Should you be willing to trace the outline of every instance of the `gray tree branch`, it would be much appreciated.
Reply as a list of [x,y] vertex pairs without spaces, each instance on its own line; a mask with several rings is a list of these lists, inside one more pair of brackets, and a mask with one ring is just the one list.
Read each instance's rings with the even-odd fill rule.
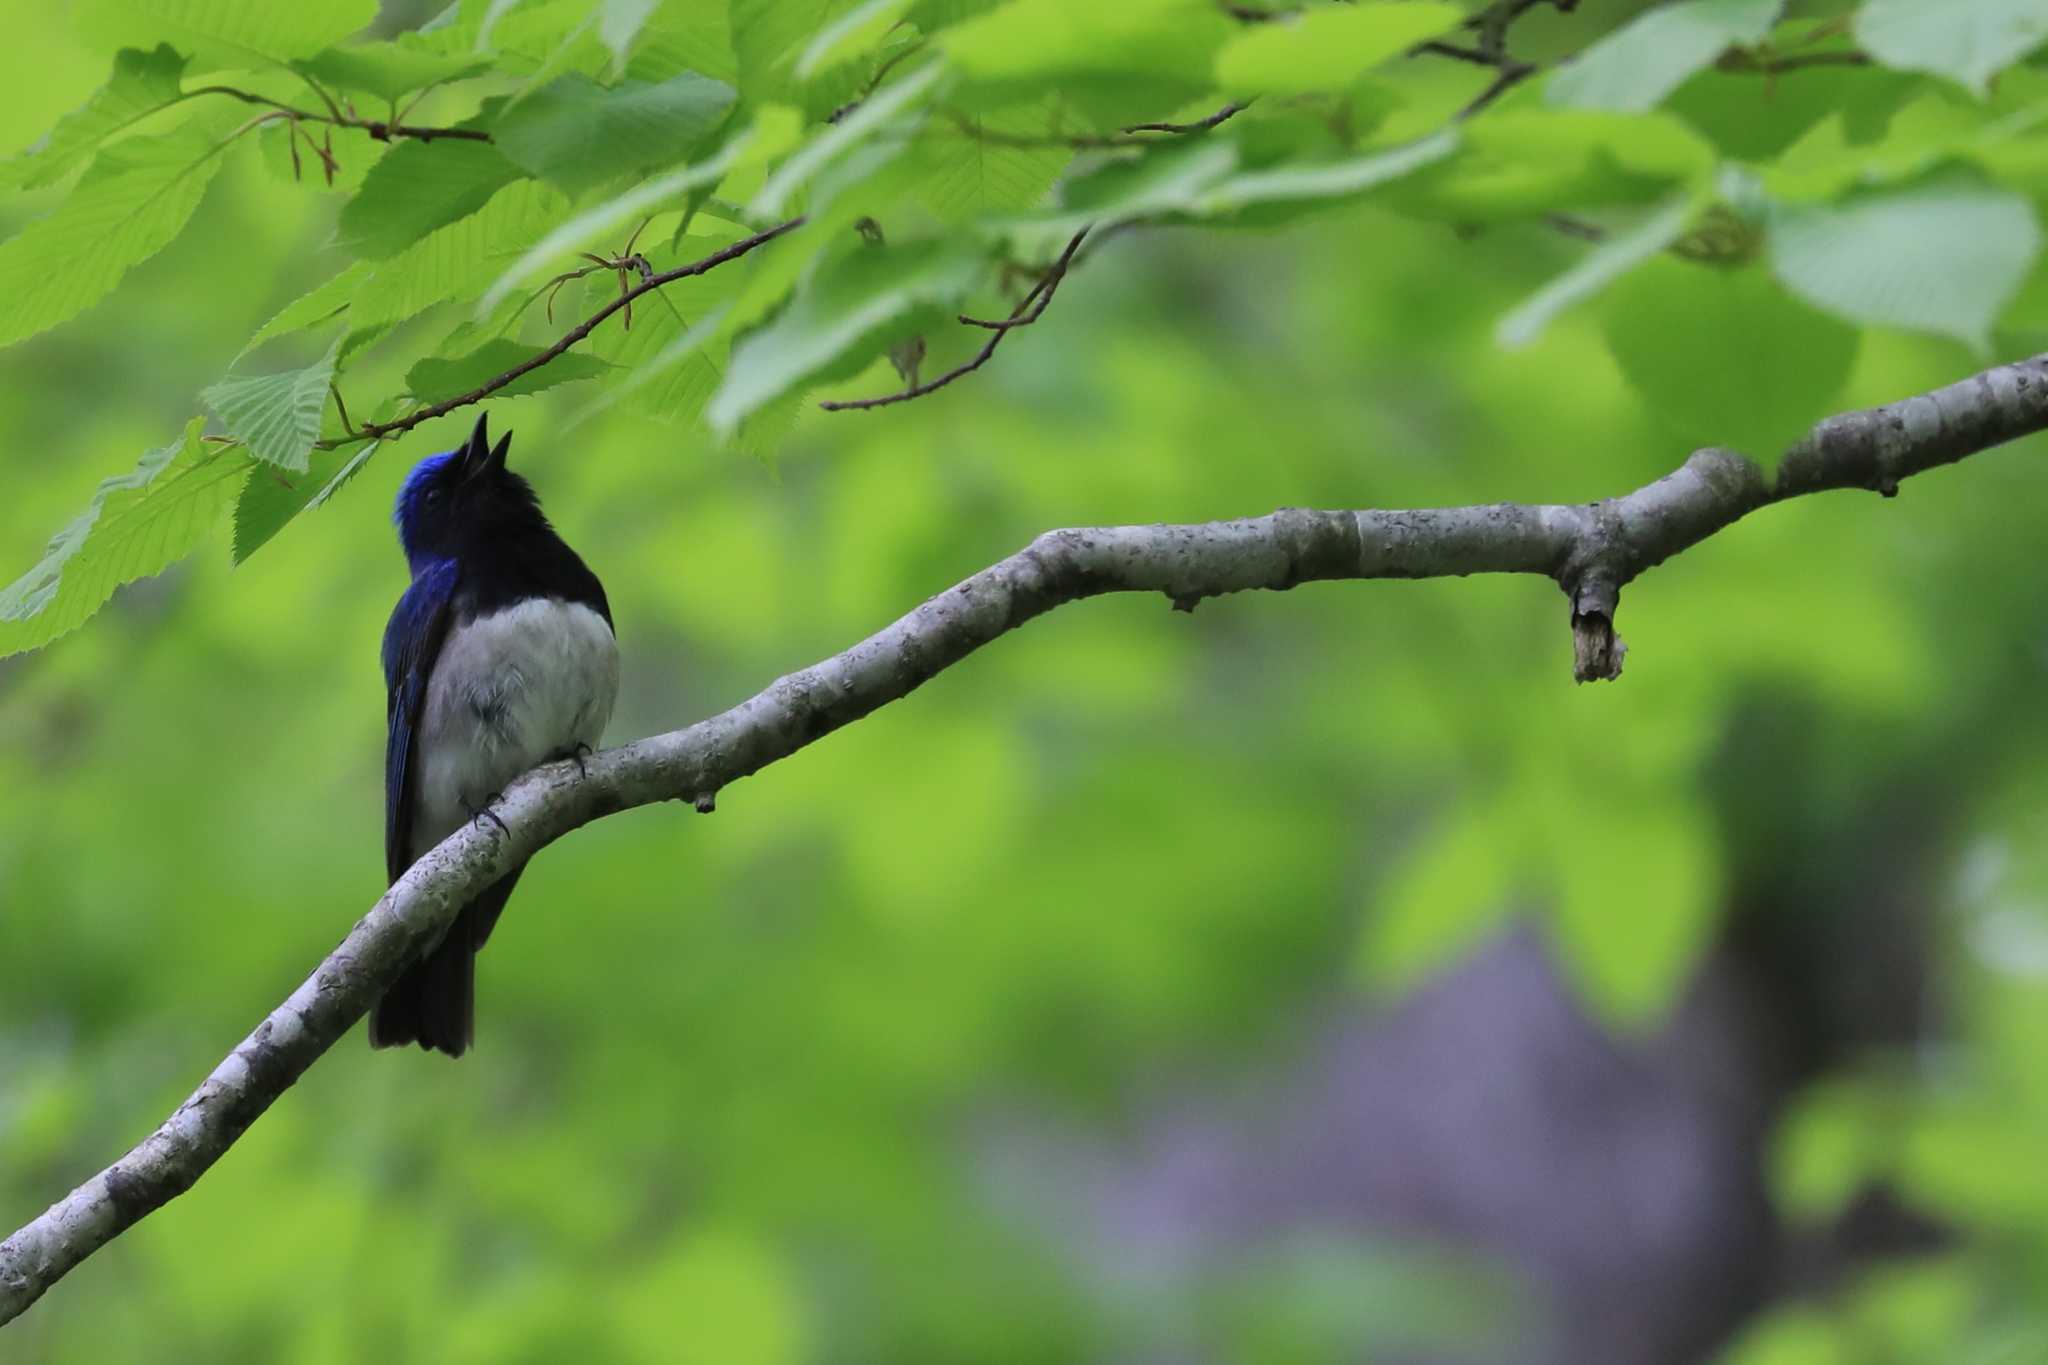
[[183,1192],[360,1016],[472,895],[567,832],[610,813],[676,799],[708,812],[721,789],[894,701],[982,646],[1059,605],[1110,592],[1158,592],[1186,610],[1205,597],[1320,580],[1430,577],[1488,572],[1537,573],[1557,580],[1571,603],[1577,677],[1618,677],[1622,651],[1611,627],[1621,588],[1637,575],[1767,504],[1828,489],[1861,488],[1892,495],[1904,478],[2048,427],[2048,354],[1995,368],[1930,393],[1825,420],[1785,456],[1774,477],[1729,450],[1699,450],[1676,472],[1625,496],[1591,504],[1504,504],[1413,511],[1280,511],[1264,517],[1199,524],[1058,530],[940,594],[843,653],[781,679],[744,703],[695,725],[592,756],[582,776],[572,762],[544,766],[516,782],[497,809],[505,830],[480,821],[452,835],[398,880],[308,979],[256,1027],[168,1119],[128,1153],[0,1243],[0,1324],[17,1317],[69,1270],[147,1214]]

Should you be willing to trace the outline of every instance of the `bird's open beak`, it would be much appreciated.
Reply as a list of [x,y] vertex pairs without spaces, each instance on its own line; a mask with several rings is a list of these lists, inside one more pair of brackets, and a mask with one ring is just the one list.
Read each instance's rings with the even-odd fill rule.
[[472,477],[504,468],[511,438],[509,432],[502,436],[494,447],[489,442],[486,416],[480,415],[470,436],[462,449],[462,461],[466,477]]

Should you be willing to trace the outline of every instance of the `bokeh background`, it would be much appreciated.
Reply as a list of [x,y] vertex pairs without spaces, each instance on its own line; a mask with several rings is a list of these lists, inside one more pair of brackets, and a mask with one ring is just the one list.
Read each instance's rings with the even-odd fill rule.
[[[2031,441],[1912,481],[1896,503],[1842,493],[1765,511],[1629,587],[1619,623],[1632,651],[1620,684],[1573,687],[1565,601],[1541,580],[1339,584],[1205,603],[1192,618],[1136,597],[1068,607],[948,671],[914,696],[723,794],[714,817],[650,808],[599,822],[539,858],[480,964],[479,1047],[463,1062],[339,1045],[191,1192],[93,1258],[0,1337],[5,1362],[1035,1361],[2016,1362],[2048,1360],[2048,817],[2042,708],[2048,617],[2037,548],[2048,473]],[[986,371],[932,399],[871,414],[807,414],[767,460],[590,404],[575,386],[492,407],[557,522],[608,583],[626,659],[613,742],[688,723],[844,646],[1050,526],[1242,516],[1276,508],[1597,499],[1659,476],[1687,445],[1628,391],[1589,308],[1516,354],[1494,347],[1493,322],[1581,250],[1533,230],[1464,236],[1363,210],[1280,235],[1130,234],[1103,248]],[[458,440],[471,413],[420,430],[238,571],[216,549],[122,593],[79,633],[0,666],[0,1225],[23,1222],[140,1137],[327,952],[381,891],[382,621],[405,582],[387,507],[410,461]],[[232,157],[188,233],[81,320],[0,356],[0,579],[26,567],[103,478],[169,438],[254,327],[325,273],[333,203],[253,151]],[[26,145],[105,75],[56,7],[12,6],[0,59],[0,149]],[[1878,403],[1963,376],[1991,360],[1953,344],[1868,332],[1844,404]]]

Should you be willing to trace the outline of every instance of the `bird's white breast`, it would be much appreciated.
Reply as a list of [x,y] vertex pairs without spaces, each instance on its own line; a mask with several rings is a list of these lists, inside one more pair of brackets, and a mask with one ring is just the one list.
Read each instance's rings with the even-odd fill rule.
[[419,765],[411,853],[416,857],[441,840],[520,774],[547,759],[566,756],[580,745],[595,747],[608,721],[618,688],[618,657],[613,632],[602,616],[585,605],[535,598],[453,627],[430,673],[417,740]]

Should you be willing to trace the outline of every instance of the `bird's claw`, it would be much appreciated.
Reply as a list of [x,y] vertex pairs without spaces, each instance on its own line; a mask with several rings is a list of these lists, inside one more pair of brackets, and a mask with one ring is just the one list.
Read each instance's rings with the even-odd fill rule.
[[580,778],[587,778],[587,758],[595,752],[589,744],[580,741],[558,757],[565,761],[573,761],[577,766]]
[[502,793],[492,793],[483,799],[480,807],[470,812],[472,825],[480,825],[486,820],[496,825],[499,831],[509,837],[510,833],[509,828],[493,809],[494,804],[502,800]]

